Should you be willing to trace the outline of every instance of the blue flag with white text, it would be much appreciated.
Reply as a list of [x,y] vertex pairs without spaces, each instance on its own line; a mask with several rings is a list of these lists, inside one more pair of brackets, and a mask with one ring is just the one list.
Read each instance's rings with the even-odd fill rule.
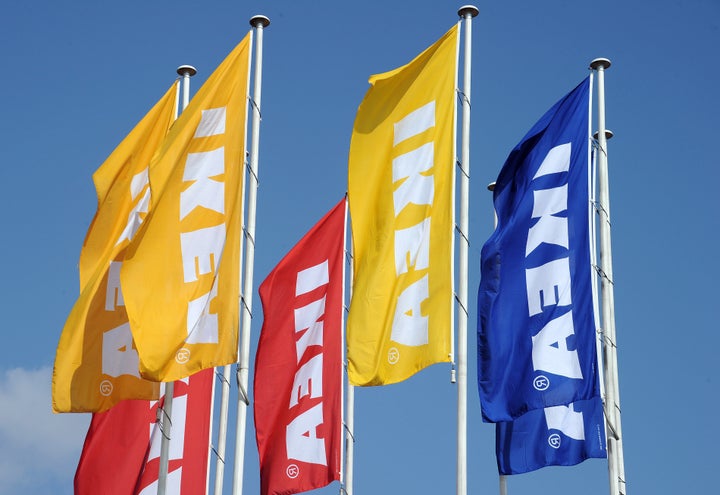
[[496,424],[496,452],[499,475],[507,475],[525,473],[550,465],[569,466],[578,464],[589,458],[607,458],[602,402],[599,396],[590,400],[578,401],[569,405],[556,406],[530,411],[512,422],[500,422]]
[[599,396],[590,255],[589,150],[590,79],[587,78],[546,113],[511,152],[498,177],[494,191],[494,204],[497,217],[497,228],[482,248],[481,279],[478,297],[478,378],[483,420],[488,422],[511,421],[533,410],[562,405]]

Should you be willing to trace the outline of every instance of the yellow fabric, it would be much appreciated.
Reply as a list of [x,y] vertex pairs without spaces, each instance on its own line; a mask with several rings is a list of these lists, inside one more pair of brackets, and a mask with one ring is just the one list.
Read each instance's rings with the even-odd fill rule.
[[81,293],[68,318],[61,334],[56,356],[52,384],[52,402],[54,412],[97,412],[107,410],[121,400],[130,398],[151,400],[158,397],[159,385],[139,378],[137,355],[133,348],[127,316],[117,284],[119,262],[123,260],[124,251],[147,210],[149,191],[147,183],[147,170],[153,156],[160,146],[175,118],[178,86],[176,82],[121,143],[95,173],[94,177],[98,198],[98,209],[87,234],[80,258]]
[[[354,277],[353,292],[347,325],[347,350],[350,382],[356,386],[383,385],[401,381],[433,363],[450,361],[452,322],[452,260],[454,217],[453,213],[456,74],[458,43],[458,25],[406,66],[370,78],[371,86],[357,112],[349,153],[349,198],[354,254]],[[427,124],[428,115],[432,115],[431,125]]]
[[151,165],[149,178],[152,195],[151,211],[129,247],[121,271],[121,280],[133,336],[138,349],[141,375],[151,380],[172,381],[188,376],[202,369],[231,363],[237,361],[238,329],[239,268],[242,207],[241,198],[245,148],[245,136],[251,39],[249,33],[212,74],[177,120],[163,146]]

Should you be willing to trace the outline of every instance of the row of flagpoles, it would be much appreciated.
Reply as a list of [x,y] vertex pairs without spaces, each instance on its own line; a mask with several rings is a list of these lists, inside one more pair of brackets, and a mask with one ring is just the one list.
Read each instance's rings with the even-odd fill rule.
[[[80,258],[81,294],[61,334],[53,377],[53,407],[56,412],[95,412],[75,479],[76,493],[208,493],[211,449],[216,455],[214,494],[223,492],[232,363],[237,363],[237,415],[232,493],[242,493],[249,382],[262,72],[263,33],[270,20],[255,15],[249,32],[190,101],[189,81],[195,70],[188,65],[177,69],[183,80],[182,114],[175,120],[180,86],[176,83],[94,174],[99,204]],[[434,363],[450,362],[457,387],[457,495],[467,494],[467,361],[471,66],[472,20],[479,12],[474,6],[462,6],[458,24],[406,66],[370,78],[371,86],[357,112],[349,153],[347,200],[340,201],[287,255],[260,286],[264,320],[255,360],[253,405],[260,462],[261,493],[299,493],[340,480],[343,492],[353,494],[354,424],[354,386],[395,384]],[[507,493],[506,476],[556,464],[573,465],[589,457],[608,457],[610,495],[626,494],[617,374],[604,104],[604,71],[611,63],[601,58],[591,64],[598,86],[598,131],[596,141],[590,141],[592,75],[550,109],[510,154],[493,188],[497,228],[483,248],[478,303],[478,371],[483,420],[496,423],[500,493]],[[211,448],[214,389],[210,369],[216,366],[221,386],[217,446]],[[351,284],[344,282],[348,205],[353,246]],[[464,31],[463,87],[457,89],[461,25]],[[462,108],[460,158],[455,151],[458,98]],[[595,210],[600,218],[600,267],[595,261]],[[116,477],[104,478],[97,473],[122,458]],[[458,283],[454,285],[454,230],[458,230]],[[455,182],[460,183],[459,222],[455,222]],[[346,323],[343,317],[346,285],[352,291]],[[249,150],[246,141],[248,112],[251,116]],[[594,270],[599,274],[602,297],[597,294]]]

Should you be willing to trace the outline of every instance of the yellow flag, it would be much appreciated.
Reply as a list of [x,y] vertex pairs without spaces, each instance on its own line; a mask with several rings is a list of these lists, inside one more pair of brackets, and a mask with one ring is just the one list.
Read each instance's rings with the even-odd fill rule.
[[250,32],[211,75],[179,117],[150,167],[149,178],[152,197],[150,213],[128,248],[120,276],[132,334],[138,350],[141,375],[151,380],[172,381],[188,376],[202,369],[231,363],[237,361],[238,327],[238,310],[242,193],[251,37]]
[[452,320],[454,193],[455,94],[458,47],[458,25],[406,66],[369,78],[371,86],[358,110],[352,135],[349,157],[349,197],[354,255],[354,285],[347,326],[348,375],[351,383],[358,386],[390,384],[401,381],[433,363],[450,361]]
[[138,357],[133,344],[119,283],[119,269],[126,248],[147,212],[150,196],[148,184],[148,167],[175,118],[178,86],[177,81],[120,144],[93,176],[98,196],[98,209],[86,236],[79,263],[81,293],[69,316],[61,334],[55,361],[52,386],[53,411],[58,412],[97,412],[107,410],[121,400],[130,398],[151,400],[158,398],[159,384],[140,379],[138,368]]

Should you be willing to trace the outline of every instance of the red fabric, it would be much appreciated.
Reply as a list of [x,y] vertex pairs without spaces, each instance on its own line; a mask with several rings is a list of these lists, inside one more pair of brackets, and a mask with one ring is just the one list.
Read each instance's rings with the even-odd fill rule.
[[[345,217],[345,203],[344,199],[303,237],[268,276],[259,289],[264,317],[255,363],[254,386],[254,414],[260,463],[262,495],[286,495],[306,491],[325,486],[340,477],[342,360],[341,343]],[[323,266],[327,263],[327,281],[313,284],[307,292],[298,287],[303,274]],[[319,308],[324,297],[324,308],[310,327],[303,325],[298,312],[310,307]],[[310,365],[322,360],[321,381],[319,373],[308,379],[307,370]],[[288,425],[295,425],[294,433],[288,435]],[[307,449],[308,444],[322,447],[313,451]]]
[[[138,495],[152,490],[156,493],[161,435],[156,422],[158,403],[154,401],[128,400],[119,403],[106,412],[93,414],[74,480],[75,495]],[[206,491],[210,435],[213,369],[206,369],[190,377],[189,384],[182,381],[175,382],[172,417],[173,425],[168,480],[168,494],[183,495],[195,495]],[[179,483],[181,490],[170,490]],[[179,444],[184,438],[184,446]]]

